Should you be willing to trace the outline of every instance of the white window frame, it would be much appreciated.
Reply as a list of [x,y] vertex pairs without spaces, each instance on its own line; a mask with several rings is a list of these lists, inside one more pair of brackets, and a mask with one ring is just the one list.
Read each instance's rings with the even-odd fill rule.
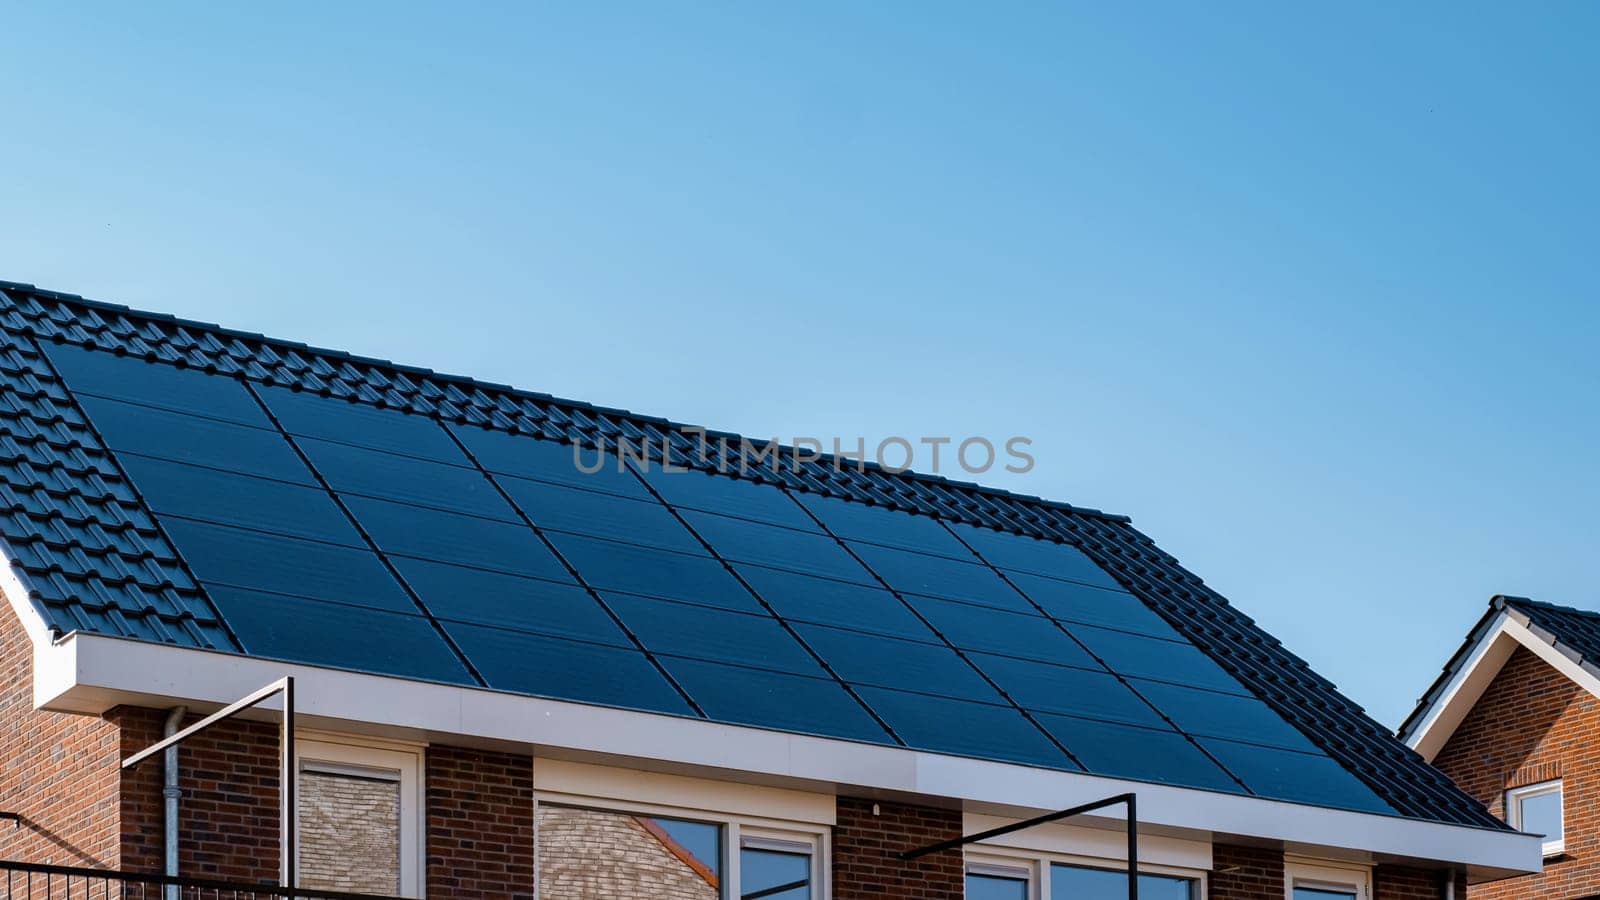
[[1519,832],[1523,830],[1521,819],[1521,801],[1531,797],[1555,794],[1559,800],[1559,809],[1562,821],[1562,837],[1554,840],[1547,840],[1542,843],[1544,857],[1549,857],[1561,854],[1564,850],[1565,818],[1565,797],[1562,779],[1558,778],[1542,782],[1506,789],[1505,796],[1506,822]]
[[[965,853],[965,872],[1016,878],[1026,877],[1029,884],[1028,896],[1033,900],[1049,900],[1051,889],[1051,864],[1126,872],[1127,864],[1125,859],[1057,852],[1050,852],[986,844],[974,844]],[[1163,875],[1192,880],[1197,884],[1194,900],[1209,900],[1209,873],[1202,869],[1152,863],[1141,860],[1138,865],[1139,874]]]
[[[297,780],[304,771],[318,771],[339,774],[381,773],[397,775],[400,792],[399,824],[400,828],[400,896],[421,897],[421,839],[425,809],[422,796],[421,767],[423,748],[417,745],[335,735],[318,734],[313,737],[297,736],[295,744],[295,769]],[[304,834],[298,823],[299,810],[297,806],[296,838]],[[296,850],[297,867],[302,855]]]
[[1296,887],[1353,893],[1357,900],[1371,900],[1371,867],[1334,861],[1312,860],[1301,860],[1286,856],[1284,871],[1285,900],[1294,900],[1294,891]]
[[744,847],[810,854],[812,900],[831,900],[831,828],[818,824],[787,821],[711,810],[652,803],[638,803],[545,791],[535,791],[535,898],[538,894],[538,823],[540,808],[545,805],[575,808],[622,815],[654,816],[713,824],[722,828],[721,893],[722,900],[738,900],[741,890],[740,855]]

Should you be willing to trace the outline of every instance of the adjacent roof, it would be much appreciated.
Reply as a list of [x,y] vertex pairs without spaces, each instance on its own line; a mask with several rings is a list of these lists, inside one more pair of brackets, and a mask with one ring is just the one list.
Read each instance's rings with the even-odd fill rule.
[[[783,456],[777,468],[737,438],[702,455],[700,433],[676,423],[0,282],[0,542],[49,628],[90,632],[1206,789],[1499,829],[1503,825],[1120,516],[918,474]],[[621,443],[646,455],[590,474],[581,470]]]
[[[1505,662],[1507,651],[1490,654],[1485,652],[1489,643],[1501,637],[1507,618],[1523,627],[1507,637],[1536,649],[1541,642],[1556,653],[1549,658],[1560,663],[1572,677],[1583,679],[1581,672],[1600,679],[1600,613],[1515,596],[1497,595],[1491,598],[1488,608],[1398,729],[1399,738],[1417,747],[1423,729],[1428,726],[1441,706],[1451,699],[1452,690],[1477,666],[1475,689],[1480,690]],[[1436,749],[1449,735],[1434,734],[1428,743]],[[1468,705],[1476,701],[1477,692],[1459,698]],[[1458,722],[1458,717],[1452,716],[1447,726],[1451,731]],[[1567,662],[1578,668],[1567,670]]]

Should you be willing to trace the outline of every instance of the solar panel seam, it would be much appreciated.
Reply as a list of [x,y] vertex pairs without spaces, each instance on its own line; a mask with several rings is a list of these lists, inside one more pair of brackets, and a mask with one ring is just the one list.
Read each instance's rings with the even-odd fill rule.
[[848,554],[900,602],[983,680],[1052,745],[1074,764],[1085,771],[1089,771],[1079,758],[1069,750],[1053,735],[1026,709],[1020,704],[938,629],[856,553],[845,540],[833,532],[817,514],[793,496],[786,487],[777,488],[808,515],[826,535],[834,540],[843,551]]
[[454,431],[441,422],[438,427],[460,451],[478,470],[524,525],[531,529],[567,571],[643,655],[661,676],[699,717],[708,718],[705,712],[688,692],[644,644],[578,569],[567,558],[534,521],[518,506],[492,473],[481,464],[477,458]]
[[667,501],[650,481],[630,464],[629,469],[652,497],[688,530],[724,568],[761,606],[818,664],[898,745],[909,746],[906,742],[808,642],[804,640],[788,621],[782,616],[747,582],[742,574],[684,518],[677,507]]
[[444,627],[433,615],[349,508],[327,482],[298,443],[295,436],[284,430],[271,408],[267,405],[253,385],[244,380],[245,389],[267,418],[276,426],[292,450],[365,542],[381,564],[432,627],[438,636],[476,682],[481,686],[487,686],[487,682]]
[[[72,391],[47,355],[29,338],[26,347],[37,357],[42,374],[48,374],[59,388],[64,398],[80,411],[82,407],[77,402]],[[152,519],[152,526],[177,564],[192,584],[198,584],[198,580],[173,541],[157,520]],[[133,496],[146,510],[150,507],[113,453],[105,452],[105,462],[121,479]],[[212,619],[236,651],[243,651],[243,646],[218,609],[207,600]],[[103,448],[108,446],[103,436],[89,417],[79,412],[84,428]],[[202,634],[203,646],[215,647],[208,635]],[[177,618],[181,621],[185,615],[192,616],[192,610],[184,609]],[[155,618],[159,624],[163,620],[159,613]]]
[[1033,606],[1054,626],[1109,672],[1179,734],[1237,784],[1248,793],[1256,793],[1242,779],[1219,761],[1190,734],[1180,727],[1161,709],[1133,685],[1126,676],[1108,664],[1102,656],[1096,653],[1075,634],[1061,623],[1046,613],[1044,609],[1010,580],[1004,571],[988,562],[987,558],[946,524],[939,523],[973,553],[975,557],[1028,603]]

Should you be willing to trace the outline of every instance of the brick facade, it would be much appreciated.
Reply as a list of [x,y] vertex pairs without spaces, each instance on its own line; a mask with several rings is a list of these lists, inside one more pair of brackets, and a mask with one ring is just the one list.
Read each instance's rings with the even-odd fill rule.
[[964,863],[960,849],[926,856],[908,863],[897,858],[897,853],[962,835],[963,817],[960,811],[843,797],[837,801],[837,821],[833,844],[833,896],[838,900],[861,900],[868,897],[883,900],[947,900],[964,896]]
[[1285,896],[1285,874],[1283,853],[1276,850],[1218,844],[1213,846],[1213,872],[1209,880],[1209,900],[1282,900]]
[[534,873],[534,812],[531,756],[479,751],[437,745],[428,747],[425,766],[426,826],[426,877],[430,896],[461,898],[531,898]]
[[1565,810],[1565,852],[1546,861],[1544,872],[1471,887],[1468,900],[1568,900],[1600,893],[1600,810],[1595,799],[1600,777],[1600,702],[1526,649],[1519,646],[1440,751],[1433,763],[1497,815],[1505,815],[1504,799],[1507,788],[1555,778],[1562,779]]

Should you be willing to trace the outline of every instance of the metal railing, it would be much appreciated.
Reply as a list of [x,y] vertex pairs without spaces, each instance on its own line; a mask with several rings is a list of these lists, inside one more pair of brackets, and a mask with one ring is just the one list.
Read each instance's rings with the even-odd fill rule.
[[299,887],[291,888],[270,884],[256,884],[123,872],[112,870],[0,860],[0,900],[163,900],[273,900],[280,897],[289,900],[401,900],[393,897]]

